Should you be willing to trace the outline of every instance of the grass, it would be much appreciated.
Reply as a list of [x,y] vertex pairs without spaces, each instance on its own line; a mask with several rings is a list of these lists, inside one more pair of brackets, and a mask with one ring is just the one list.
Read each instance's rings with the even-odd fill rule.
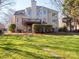
[[69,36],[59,35],[60,36],[52,35],[35,35],[31,36],[0,36],[0,59],[79,59],[79,36],[75,35],[71,36],[67,35]]

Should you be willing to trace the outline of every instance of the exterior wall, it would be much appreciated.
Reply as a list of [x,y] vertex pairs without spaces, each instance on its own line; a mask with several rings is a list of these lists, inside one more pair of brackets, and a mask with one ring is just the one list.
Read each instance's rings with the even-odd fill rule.
[[17,29],[24,30],[25,28],[22,23],[22,19],[24,18],[28,18],[26,16],[18,15],[14,16],[13,15],[11,22],[11,24],[16,24],[16,32],[17,30]]
[[[27,16],[17,15],[15,15],[12,20],[11,24],[16,24],[16,33],[18,29],[19,30],[22,30],[23,32],[27,32],[30,27],[29,25],[24,26],[23,23],[23,18],[26,22],[27,21],[39,22],[39,20],[33,20],[32,18],[32,21],[29,17],[28,19]],[[30,19],[30,20],[29,21],[29,19]],[[15,21],[14,22],[14,20],[15,20]]]
[[17,24],[16,28],[19,29],[23,30],[26,29],[23,25],[22,23],[22,19],[25,18],[27,21],[27,17],[25,16],[16,16],[16,26]]
[[32,18],[32,12],[31,8],[26,8],[25,11],[25,16],[29,17],[27,18]]
[[[48,25],[50,21],[49,18],[48,19],[49,11],[48,13],[49,10],[45,8],[41,8],[43,9],[42,12],[42,21],[43,21],[47,22]],[[51,15],[50,14],[50,16],[51,16]],[[49,21],[48,21],[48,20],[49,20]]]
[[0,30],[5,29],[5,28],[4,24],[1,24],[0,22]]
[[[58,13],[52,10],[44,8],[39,8],[38,10],[37,8],[36,14],[37,12],[37,17],[36,15],[37,19],[41,19],[39,20],[46,22],[48,24],[53,26],[54,29],[55,27],[55,31],[58,27],[59,25],[58,21],[59,23],[58,18]],[[24,27],[22,24],[22,18],[31,18],[31,15],[27,16],[26,15],[24,16],[20,15],[16,15],[14,16],[13,17],[11,23],[12,21],[12,23],[17,25],[17,29],[22,29],[23,31]],[[54,16],[51,14],[55,13],[57,15]],[[38,14],[39,10],[40,12],[38,16]],[[34,17],[35,17],[35,16],[34,15]],[[32,21],[33,21],[33,20],[32,19]]]
[[[58,16],[58,12],[51,10],[49,10],[48,13],[48,22],[47,20],[48,24],[52,25],[56,33],[58,31],[59,25]],[[53,15],[54,14],[56,15]]]
[[[42,20],[40,21],[45,21],[47,24],[52,25],[53,25],[54,28],[58,28],[59,26],[58,16],[58,12],[56,11],[54,11],[50,9],[45,8],[41,7],[43,8],[38,8],[37,11],[37,13],[40,12],[40,15],[37,14],[37,18],[40,19]],[[51,14],[55,13],[57,15],[54,16]]]
[[55,16],[52,17],[52,20],[54,27],[59,27],[59,25],[58,14],[57,12],[53,12],[55,13]]
[[13,16],[10,22],[12,24],[16,24],[16,20],[15,16]]
[[46,8],[42,8],[42,21],[44,21],[48,23],[47,19],[48,21],[48,19],[47,15],[48,17],[48,10]]

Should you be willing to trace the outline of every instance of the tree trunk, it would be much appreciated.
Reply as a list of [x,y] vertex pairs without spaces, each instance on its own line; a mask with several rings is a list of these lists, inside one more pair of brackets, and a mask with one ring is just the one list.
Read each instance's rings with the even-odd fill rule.
[[69,23],[70,29],[70,33],[72,30],[72,20],[71,18]]
[[67,28],[68,26],[69,28],[70,33],[72,30],[72,19],[70,19],[67,24]]
[[74,19],[74,29],[76,32],[77,28],[77,22],[75,18]]

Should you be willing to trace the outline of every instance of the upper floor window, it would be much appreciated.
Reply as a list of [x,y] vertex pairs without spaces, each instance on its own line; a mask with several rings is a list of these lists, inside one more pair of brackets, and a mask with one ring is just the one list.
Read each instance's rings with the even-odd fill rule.
[[39,15],[39,11],[37,11],[37,15]]
[[17,17],[17,23],[19,21]]
[[31,10],[28,10],[28,14],[30,17],[31,13]]
[[43,13],[46,14],[46,10],[44,10]]
[[29,10],[28,15],[31,15],[31,12]]
[[42,14],[41,10],[38,10],[37,13],[38,17],[39,16]]
[[52,22],[56,22],[58,20],[54,19],[53,18]]
[[55,16],[57,14],[53,13],[52,12],[52,16]]

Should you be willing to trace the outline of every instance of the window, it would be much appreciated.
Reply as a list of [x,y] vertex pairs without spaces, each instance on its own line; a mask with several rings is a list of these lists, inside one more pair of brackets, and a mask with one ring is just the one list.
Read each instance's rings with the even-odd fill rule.
[[46,18],[42,19],[45,21],[46,21]]
[[53,21],[52,19],[52,22],[56,22],[55,18]]
[[29,10],[28,15],[30,15],[31,14]]
[[57,14],[53,13],[52,12],[52,16],[55,16]]
[[32,19],[27,19],[30,20]]
[[39,11],[37,11],[37,15],[39,15]]
[[31,16],[31,10],[28,10],[28,15]]
[[39,10],[37,12],[38,17],[39,16],[43,13]]
[[17,21],[18,23],[18,19],[17,17]]
[[44,10],[43,13],[46,14],[46,10]]

